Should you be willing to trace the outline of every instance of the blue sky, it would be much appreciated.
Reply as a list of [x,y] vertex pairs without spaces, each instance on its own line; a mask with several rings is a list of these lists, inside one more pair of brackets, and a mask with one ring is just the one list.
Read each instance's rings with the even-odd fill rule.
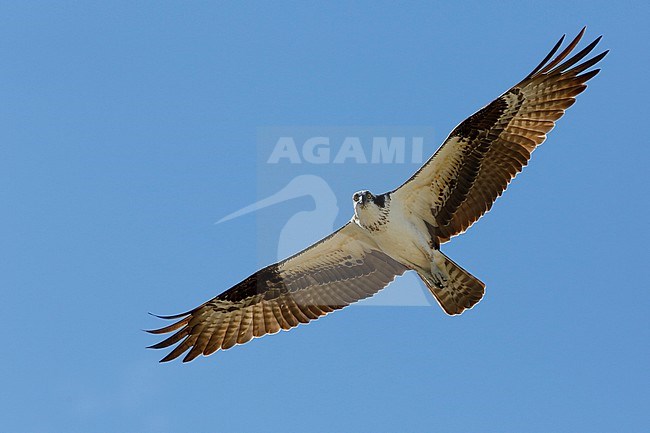
[[[10,432],[212,432],[333,431],[376,432],[415,431],[640,432],[648,429],[649,376],[648,269],[648,140],[646,136],[650,37],[646,2],[518,2],[396,5],[389,2],[335,2],[313,7],[302,3],[110,2],[105,4],[0,2],[0,100],[0,263],[1,311],[6,331],[0,357],[2,384],[0,422]],[[453,126],[526,75],[564,32],[573,35],[585,24],[589,40],[603,33],[602,48],[612,49],[597,76],[490,213],[464,235],[445,246],[444,251],[488,285],[485,300],[461,317],[446,317],[437,306],[349,308],[308,325],[187,364],[157,364],[163,353],[143,349],[157,340],[141,331],[161,324],[146,312],[168,314],[184,311],[223,291],[277,256],[278,231],[292,214],[315,207],[308,198],[297,198],[221,224],[215,221],[281,188],[293,175],[318,173],[337,196],[336,226],[351,216],[350,194],[366,186],[379,193],[393,188],[410,176],[419,164],[388,164],[371,167],[348,163],[332,168],[268,166],[268,130],[297,131],[306,125],[325,132],[381,130],[434,131],[425,141],[425,155],[431,154]]]

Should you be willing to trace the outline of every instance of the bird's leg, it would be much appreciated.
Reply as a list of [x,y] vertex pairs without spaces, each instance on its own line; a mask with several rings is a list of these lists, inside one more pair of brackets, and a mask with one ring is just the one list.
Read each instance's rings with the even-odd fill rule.
[[[417,245],[424,257],[428,259],[429,269],[424,268],[423,271],[424,275],[429,274],[427,277],[433,285],[440,289],[444,289],[447,285],[450,278],[445,265],[445,257],[439,250],[439,245],[433,236],[434,231],[433,227],[427,227],[427,230],[419,230],[418,233],[419,236]],[[424,261],[422,265],[426,266]]]
[[431,277],[432,281],[438,288],[442,289],[446,287],[450,277],[446,269],[444,255],[436,249],[431,250]]

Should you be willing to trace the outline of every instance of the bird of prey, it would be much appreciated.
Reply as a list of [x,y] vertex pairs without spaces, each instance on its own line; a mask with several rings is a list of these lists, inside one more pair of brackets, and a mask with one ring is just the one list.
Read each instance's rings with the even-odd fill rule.
[[485,285],[439,250],[441,245],[466,230],[492,207],[493,203],[528,162],[533,151],[546,139],[546,135],[600,69],[589,69],[603,59],[607,51],[585,60],[599,42],[600,37],[570,57],[584,33],[585,28],[555,57],[564,40],[564,35],[534,70],[520,82],[458,125],[431,158],[399,188],[378,196],[366,190],[353,193],[354,214],[350,221],[337,231],[293,256],[263,268],[214,298],[185,313],[159,318],[175,320],[172,324],[149,332],[155,334],[175,333],[163,341],[150,347],[160,349],[179,343],[161,362],[173,360],[187,351],[184,362],[247,342],[256,337],[288,330],[373,295],[406,271],[416,271],[446,314],[457,315],[477,304],[484,295]]

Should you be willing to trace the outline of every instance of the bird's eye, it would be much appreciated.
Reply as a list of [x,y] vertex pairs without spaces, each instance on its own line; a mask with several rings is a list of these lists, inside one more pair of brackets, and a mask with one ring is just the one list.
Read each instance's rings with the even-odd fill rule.
[[353,196],[353,200],[354,202],[358,201],[359,197],[359,194],[357,193],[356,192]]
[[370,192],[366,192],[365,196],[367,200],[370,200],[372,198],[372,194]]

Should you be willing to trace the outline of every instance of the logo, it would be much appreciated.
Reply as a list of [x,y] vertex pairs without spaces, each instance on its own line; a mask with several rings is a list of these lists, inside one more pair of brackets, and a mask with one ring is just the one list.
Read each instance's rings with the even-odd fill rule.
[[[217,223],[226,224],[235,218],[256,217],[258,230],[258,250],[260,262],[266,264],[291,256],[327,236],[349,221],[353,214],[352,194],[359,189],[368,189],[376,193],[382,193],[398,186],[411,176],[425,161],[425,153],[432,154],[434,135],[431,127],[271,127],[258,129],[257,158],[257,199],[221,218]],[[415,273],[407,272],[376,295],[355,305],[364,306],[430,306],[428,291]]]
[[[333,143],[331,137],[321,136],[310,137],[298,144],[293,136],[281,136],[277,141],[267,161],[270,165],[285,162],[296,164],[306,163],[313,164],[343,164],[349,161],[359,164],[388,164],[395,163],[404,164],[406,159],[407,147],[406,137],[398,137],[374,136],[370,139],[366,139],[368,143],[362,143],[362,137],[354,136],[345,136],[340,143]],[[410,162],[419,164],[423,163],[423,143],[424,137],[416,136],[410,138]]]

